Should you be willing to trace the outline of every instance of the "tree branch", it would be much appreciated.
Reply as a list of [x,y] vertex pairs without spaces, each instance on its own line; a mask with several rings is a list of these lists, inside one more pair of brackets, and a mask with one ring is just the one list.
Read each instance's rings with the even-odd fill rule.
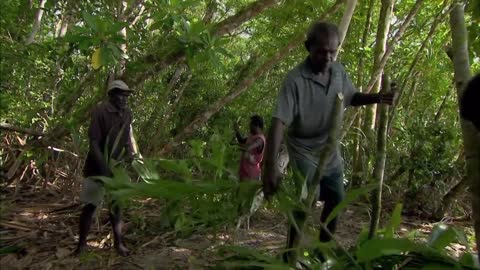
[[[177,135],[168,143],[164,146],[160,152],[162,154],[166,154],[170,152],[183,140],[191,134],[197,129],[205,124],[208,120],[225,106],[247,90],[253,85],[255,81],[266,73],[275,65],[285,58],[290,52],[301,44],[299,41],[303,40],[304,33],[297,35],[291,39],[289,43],[275,53],[261,65],[248,75],[247,75],[234,86],[228,94],[215,102],[206,110],[195,117],[193,121],[189,124]],[[335,13],[340,7],[343,0],[336,0],[338,1],[321,16],[320,20],[323,20],[330,15]]]
[[0,123],[0,130],[3,130],[16,132],[25,134],[30,135],[36,136],[40,136],[44,135],[44,133],[40,131],[38,131],[28,128],[24,128],[15,126],[8,123]]
[[370,92],[380,76],[390,56],[393,52],[395,46],[402,37],[408,27],[413,19],[420,9],[421,5],[423,4],[424,0],[418,0],[410,11],[405,20],[399,29],[390,43],[388,44],[387,49],[381,60],[379,65],[372,75],[372,76],[366,88],[366,93]]
[[[142,72],[136,72],[134,76],[132,70],[129,70],[128,65],[123,78],[132,87],[137,86],[153,75],[158,73],[166,67],[184,60],[186,55],[182,47],[174,45],[172,49],[164,55],[160,57],[150,54],[143,57],[134,63],[143,65],[154,64]],[[255,17],[265,10],[279,3],[279,0],[258,0],[251,4],[230,17],[227,18],[218,23],[212,28],[211,35],[215,37],[223,36],[237,28],[245,22]]]
[[47,0],[41,0],[40,3],[40,5],[35,16],[35,19],[33,24],[32,31],[28,37],[27,38],[25,42],[26,45],[29,45],[34,42],[35,37],[40,28],[45,6]]

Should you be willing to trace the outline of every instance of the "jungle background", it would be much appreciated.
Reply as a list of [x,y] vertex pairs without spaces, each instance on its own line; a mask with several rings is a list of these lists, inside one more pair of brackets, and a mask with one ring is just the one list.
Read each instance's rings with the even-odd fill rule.
[[[61,269],[95,268],[144,269],[187,269],[251,267],[277,269],[288,268],[278,256],[284,247],[288,214],[296,202],[294,173],[288,169],[280,193],[253,215],[250,229],[236,229],[236,208],[242,199],[250,197],[260,185],[245,185],[245,195],[235,196],[240,149],[234,143],[233,124],[238,121],[246,135],[249,116],[258,114],[265,118],[267,132],[279,88],[287,72],[307,56],[303,43],[307,29],[314,21],[325,20],[338,24],[343,40],[337,58],[345,67],[355,85],[363,92],[379,92],[384,72],[399,86],[399,99],[388,111],[385,138],[379,135],[381,106],[348,109],[340,135],[344,160],[348,203],[342,205],[340,227],[333,244],[321,247],[332,253],[333,267],[346,268],[411,269],[451,269],[455,267],[474,267],[476,248],[472,219],[472,195],[465,158],[472,145],[458,115],[458,99],[463,87],[456,82],[480,71],[480,1],[338,0],[101,0],[97,1],[49,0],[3,0],[0,4],[0,73],[1,190],[0,261],[2,268]],[[113,254],[105,208],[98,216],[89,241],[93,251],[79,258],[70,255],[75,246],[80,205],[78,201],[84,159],[88,150],[87,130],[90,108],[106,97],[106,86],[114,79],[123,79],[135,92],[129,102],[134,115],[134,133],[144,162],[116,170],[115,178],[106,180],[113,195],[121,198],[125,209],[126,243],[134,252],[129,258],[120,258]],[[303,268],[320,269],[321,263],[310,259],[308,250],[315,242],[319,218],[312,218],[306,229],[304,260]],[[376,208],[381,210],[376,237],[368,239],[366,234]],[[384,168],[376,166],[379,156],[384,156]],[[380,139],[385,143],[384,151],[377,146]],[[318,216],[321,203],[312,210]],[[380,194],[380,201],[369,195]]]

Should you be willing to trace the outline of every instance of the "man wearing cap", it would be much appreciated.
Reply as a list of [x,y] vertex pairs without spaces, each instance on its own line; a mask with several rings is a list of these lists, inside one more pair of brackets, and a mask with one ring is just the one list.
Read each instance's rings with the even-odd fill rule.
[[[325,201],[324,207],[320,218],[321,222],[325,222],[330,213],[344,199],[343,168],[343,161],[339,148],[329,157],[327,165],[320,179],[313,179],[317,168],[319,153],[325,149],[329,130],[332,124],[332,113],[336,96],[341,93],[344,97],[342,107],[357,106],[379,103],[392,105],[395,95],[391,93],[373,94],[359,93],[353,85],[343,66],[334,60],[340,42],[338,28],[331,23],[317,22],[311,28],[305,42],[305,47],[309,54],[304,61],[288,73],[284,81],[278,96],[277,105],[274,111],[265,157],[265,166],[263,180],[265,197],[269,198],[277,191],[279,175],[275,161],[286,129],[286,142],[291,163],[307,180],[310,187],[319,182],[320,186],[320,198]],[[295,227],[291,224],[288,236],[287,248],[292,248],[300,239]],[[326,224],[331,234],[335,232],[337,222],[336,218]],[[321,229],[320,236],[320,241],[325,242],[331,240],[331,235]],[[295,219],[305,220],[306,213],[302,211],[294,211]],[[296,252],[289,252],[286,259],[291,262],[296,260]]]
[[[103,199],[105,191],[103,184],[100,180],[95,179],[95,176],[101,176],[112,177],[112,172],[106,159],[120,161],[132,160],[136,150],[131,127],[132,119],[132,113],[127,105],[128,98],[133,91],[122,80],[115,80],[108,86],[108,100],[96,105],[91,112],[91,121],[88,132],[89,142],[89,150],[84,167],[84,174],[85,178],[80,196],[80,201],[85,204],[80,215],[79,234],[79,241],[76,253],[79,254],[86,250],[87,246],[86,241],[91,225],[94,212],[101,203]],[[120,210],[113,202],[109,217],[112,225],[114,245],[118,253],[122,256],[128,256],[128,250],[122,242],[121,229],[121,215]]]

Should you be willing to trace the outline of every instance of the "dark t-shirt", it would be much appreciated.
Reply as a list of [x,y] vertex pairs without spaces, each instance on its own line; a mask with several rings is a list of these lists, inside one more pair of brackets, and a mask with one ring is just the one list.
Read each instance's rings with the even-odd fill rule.
[[[106,101],[94,107],[91,113],[91,121],[88,132],[88,135],[90,143],[94,140],[98,141],[103,155],[104,157],[107,152],[107,156],[116,160],[120,160],[124,159],[132,152],[132,148],[130,138],[130,133],[132,118],[132,114],[129,109],[121,111],[115,107],[108,101]],[[89,150],[84,168],[84,177],[103,175],[101,165],[96,162],[92,154]]]

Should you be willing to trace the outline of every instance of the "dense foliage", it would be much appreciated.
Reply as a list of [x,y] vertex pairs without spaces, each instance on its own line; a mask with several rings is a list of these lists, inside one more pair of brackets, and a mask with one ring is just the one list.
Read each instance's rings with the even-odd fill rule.
[[[145,182],[134,184],[122,196],[159,197],[168,201],[170,218],[167,225],[188,234],[201,223],[206,228],[217,228],[235,220],[238,198],[233,197],[239,152],[230,143],[233,138],[232,124],[239,119],[246,132],[248,116],[260,114],[269,122],[279,88],[287,72],[307,57],[302,41],[311,22],[324,18],[337,24],[342,18],[344,1],[284,0],[159,0],[50,1],[4,0],[0,2],[2,12],[0,30],[0,122],[20,128],[25,135],[16,141],[7,132],[3,137],[0,164],[2,175],[24,177],[23,167],[32,165],[41,177],[47,179],[51,170],[45,168],[68,166],[71,176],[53,175],[52,179],[61,178],[68,182],[81,174],[81,167],[88,148],[86,133],[89,109],[105,97],[106,84],[114,77],[124,79],[136,92],[131,100],[136,138],[146,163],[135,167]],[[453,74],[448,17],[452,1],[424,1],[397,43],[392,42],[417,1],[396,1],[387,45],[394,50],[384,69],[399,86],[401,96],[389,124],[385,178],[388,210],[398,203],[404,203],[403,214],[415,214],[440,219],[447,213],[453,216],[470,216],[464,157]],[[360,0],[357,5],[338,57],[359,89],[366,89],[374,70],[374,47],[376,43],[376,28],[379,23],[380,1]],[[346,135],[342,141],[348,187],[354,189],[371,185],[375,141],[361,125],[351,127],[353,116],[364,114],[350,109],[345,120]],[[465,19],[469,33],[469,48],[471,68],[474,73],[480,72],[480,6],[476,0],[466,1]],[[399,252],[388,252],[386,260],[393,265],[404,260],[414,261],[437,256],[446,244],[420,246],[405,240],[403,247],[414,252],[412,258],[396,257]],[[369,263],[373,268],[380,261],[365,250],[379,243],[366,243],[355,251],[359,263]],[[173,180],[155,190],[149,187],[151,180],[165,178]],[[239,252],[258,258],[257,268],[272,259],[244,251]],[[225,215],[210,212],[214,204],[222,205]],[[392,236],[377,240],[383,244],[397,245]],[[353,262],[341,254],[337,261]],[[360,152],[360,167],[353,166]],[[255,190],[259,186],[246,186],[246,190]],[[200,221],[195,217],[209,217]]]

